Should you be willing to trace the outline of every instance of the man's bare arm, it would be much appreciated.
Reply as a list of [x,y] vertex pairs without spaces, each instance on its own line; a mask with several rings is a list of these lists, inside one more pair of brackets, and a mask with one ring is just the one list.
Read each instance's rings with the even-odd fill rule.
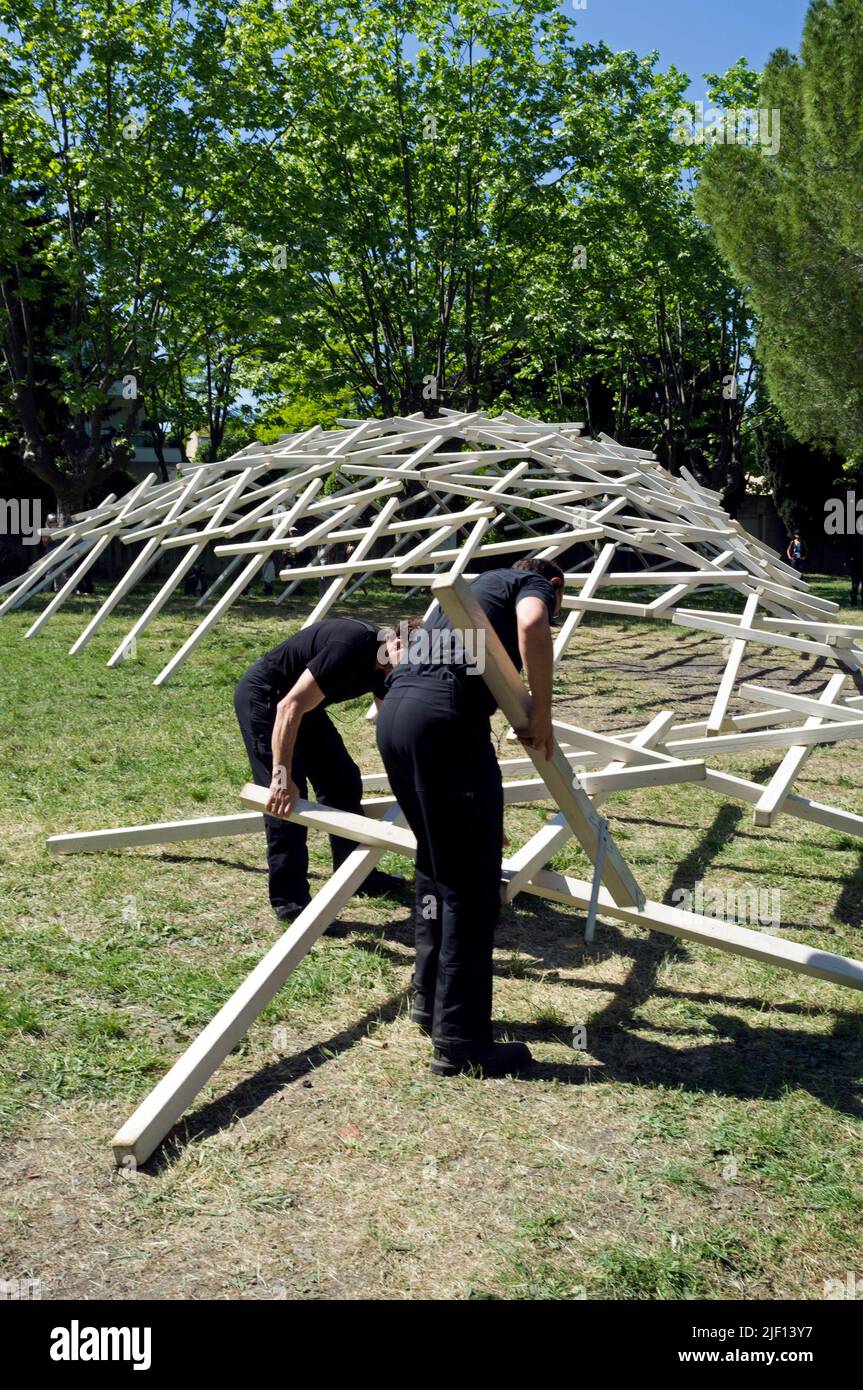
[[516,612],[519,648],[531,695],[531,710],[529,723],[525,729],[516,731],[522,743],[543,753],[546,758],[551,758],[554,748],[552,724],[553,643],[547,606],[542,600],[533,596],[527,596],[517,603]]
[[265,809],[272,814],[290,815],[299,797],[299,790],[293,781],[291,773],[295,744],[303,716],[323,702],[325,695],[310,672],[306,669],[283,699],[279,703],[271,741],[273,769],[269,798]]

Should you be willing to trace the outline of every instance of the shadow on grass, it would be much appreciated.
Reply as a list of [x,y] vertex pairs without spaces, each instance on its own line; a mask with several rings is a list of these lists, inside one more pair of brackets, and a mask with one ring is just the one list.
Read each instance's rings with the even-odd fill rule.
[[[653,992],[653,982],[661,957],[651,960],[647,946],[636,962],[623,990],[597,1018],[590,1019],[588,1043],[593,1065],[545,1064],[532,1069],[529,1080],[576,1084],[614,1081],[650,1089],[665,1088],[743,1099],[779,1099],[790,1089],[804,1089],[827,1107],[857,1118],[863,1116],[863,1032],[858,1015],[839,1014],[829,1037],[789,1028],[753,1027],[739,1018],[719,1011],[706,1015],[700,1034],[709,1028],[710,1038],[685,1048],[643,1035],[648,1031],[660,1031],[635,1019],[638,1008]],[[512,1025],[512,1034],[522,1040],[548,1040],[548,1030]],[[681,1036],[681,1029],[674,1027],[666,1031],[676,1039]]]
[[408,1009],[408,991],[401,991],[367,1013],[350,1027],[291,1056],[285,1057],[259,1069],[254,1075],[240,1082],[227,1094],[208,1103],[174,1128],[140,1171],[148,1176],[156,1176],[169,1169],[187,1146],[216,1134],[252,1113],[274,1094],[297,1082],[308,1083],[319,1068],[359,1043],[373,1025],[392,1022]]
[[836,914],[842,922],[850,926],[859,927],[863,924],[863,851],[861,849],[857,866],[853,874],[843,882],[843,886],[836,905]]
[[[535,968],[538,976],[548,978],[549,968],[581,964],[583,960],[630,954],[634,960],[624,985],[597,984],[592,987],[615,993],[603,1010],[589,1020],[588,1045],[594,1065],[548,1064],[535,1067],[527,1079],[578,1084],[612,1080],[648,1087],[670,1087],[742,1098],[779,1098],[790,1087],[802,1087],[826,1105],[850,1115],[863,1116],[863,1020],[855,1010],[836,1010],[833,1030],[829,1038],[794,1028],[753,1027],[737,1017],[720,1011],[706,1015],[697,1035],[711,1029],[710,1039],[685,1048],[644,1036],[645,1032],[665,1032],[678,1039],[682,1031],[673,1025],[664,1030],[638,1018],[639,1009],[656,994],[705,1002],[714,996],[686,994],[657,985],[659,971],[670,958],[685,958],[686,948],[677,940],[651,931],[646,938],[629,938],[614,928],[604,927],[594,949],[585,945],[580,960],[559,949],[543,950]],[[738,806],[723,806],[700,842],[679,864],[665,897],[681,886],[689,889],[733,836],[743,812]],[[522,1041],[555,1039],[560,1029],[513,1023],[506,1025]],[[757,998],[730,998],[718,992],[716,999],[727,1007],[760,1007]],[[561,915],[542,905],[543,926],[551,926]],[[782,1012],[809,1016],[808,1008],[781,1005]],[[856,892],[863,894],[863,866],[855,876]]]
[[[543,903],[537,906],[529,947],[536,963],[518,968],[520,975],[548,978],[550,971],[608,957],[632,956],[631,970],[623,985],[578,981],[576,986],[613,991],[613,997],[589,1023],[590,1063],[538,1063],[522,1080],[571,1085],[615,1081],[651,1089],[661,1087],[747,1099],[779,1098],[790,1088],[803,1088],[827,1106],[856,1117],[863,1117],[863,1023],[858,1012],[838,1010],[830,1037],[792,1028],[753,1027],[736,1016],[719,1010],[705,1015],[700,1025],[678,1027],[649,1024],[637,1016],[643,1005],[654,996],[758,1009],[758,999],[677,991],[657,984],[660,970],[669,959],[686,959],[686,945],[659,932],[634,939],[607,925],[594,946],[572,942],[573,919]],[[361,1041],[372,1025],[391,1022],[408,1009],[408,991],[401,991],[331,1038],[264,1067],[181,1123],[141,1170],[155,1176],[169,1168],[187,1145],[211,1136],[252,1113],[273,1094],[299,1081],[310,1083],[311,1074]],[[695,848],[679,863],[665,897],[680,887],[690,888],[734,835],[744,811],[736,805],[723,805]],[[404,946],[413,943],[410,918],[383,927],[375,923],[338,923],[337,935],[367,931],[379,938],[373,942],[354,942],[404,963],[404,956],[383,946],[381,935]],[[566,1026],[504,1022],[497,1027],[523,1041],[566,1042]],[[517,922],[505,912],[496,945],[513,950],[524,944],[524,914]],[[777,1012],[809,1016],[806,1006],[778,1005]],[[863,864],[855,877],[857,895],[863,893]],[[498,962],[496,973],[510,975],[515,972]],[[680,1039],[703,1039],[680,1047]],[[574,959],[573,944],[582,950]]]
[[[643,939],[627,936],[603,923],[594,949],[582,943],[582,954],[560,949],[560,937],[530,967],[520,969],[522,977],[547,980],[556,966],[579,967],[583,962],[628,955],[633,961],[624,983],[577,980],[578,989],[592,989],[614,997],[587,1023],[587,1044],[592,1063],[545,1063],[535,1066],[525,1080],[576,1085],[615,1081],[646,1088],[667,1088],[746,1099],[778,1099],[790,1088],[803,1088],[827,1106],[854,1117],[863,1117],[863,1020],[856,1010],[833,1009],[833,1030],[828,1037],[797,1028],[753,1026],[727,1011],[734,1008],[760,1011],[758,997],[731,995],[725,991],[688,991],[658,984],[659,973],[669,958],[681,953],[677,943],[655,932]],[[643,1006],[654,997],[718,1007],[694,1024],[656,1024],[639,1017]],[[505,1020],[498,1026],[520,1041],[570,1044],[569,1029],[556,1023],[547,1025]],[[810,1018],[812,1009],[804,1004],[782,1003],[771,1008],[789,1018]],[[545,910],[543,929],[552,929],[560,914]]]
[[186,866],[204,863],[226,868],[239,870],[245,873],[268,875],[266,864],[257,865],[226,859],[215,855],[175,854],[162,854],[160,858],[161,862],[174,863]]

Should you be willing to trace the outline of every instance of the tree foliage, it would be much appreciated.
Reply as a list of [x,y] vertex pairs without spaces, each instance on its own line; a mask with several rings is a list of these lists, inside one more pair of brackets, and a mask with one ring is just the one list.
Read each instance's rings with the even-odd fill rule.
[[693,206],[693,180],[702,155],[669,137],[689,79],[649,58],[578,41],[577,29],[552,0],[531,0],[505,9],[493,0],[222,0],[0,0],[2,85],[0,274],[7,382],[4,392],[26,465],[70,505],[105,482],[143,429],[159,449],[195,428],[207,430],[211,455],[225,448],[250,400],[258,404],[265,433],[315,414],[434,412],[440,405],[530,408],[653,448],[674,468],[685,463],[733,504],[741,493],[751,314]]
[[[2,96],[0,142],[0,267],[8,408],[15,419],[24,463],[69,506],[104,483],[128,454],[128,436],[169,398],[175,405],[193,391],[213,397],[234,360],[237,331],[230,295],[238,271],[245,198],[253,196],[256,167],[269,156],[272,121],[283,118],[271,84],[275,30],[258,0],[187,5],[159,0],[0,0]],[[49,288],[60,312],[38,330],[38,308]],[[63,416],[62,428],[43,407],[46,389]],[[210,381],[199,381],[202,359],[210,364]],[[45,365],[52,364],[58,380],[51,384]]]
[[863,105],[863,0],[813,0],[806,21],[799,60],[783,49],[774,53],[762,75],[758,106],[781,112],[781,143],[775,157],[744,146],[716,146],[707,156],[700,180],[698,205],[714,228],[718,244],[746,291],[760,322],[758,346],[770,395],[799,439],[834,445],[856,467],[863,456]]

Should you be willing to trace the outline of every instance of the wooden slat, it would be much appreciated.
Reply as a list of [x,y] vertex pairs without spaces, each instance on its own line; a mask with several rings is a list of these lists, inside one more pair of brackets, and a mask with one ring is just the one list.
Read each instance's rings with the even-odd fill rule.
[[[384,849],[374,845],[354,849],[305,909],[263,957],[261,961],[115,1135],[111,1143],[118,1166],[131,1159],[138,1164],[145,1162],[179,1119],[211,1075],[245,1033],[377,863]],[[393,828],[399,812],[393,809],[388,824]]]

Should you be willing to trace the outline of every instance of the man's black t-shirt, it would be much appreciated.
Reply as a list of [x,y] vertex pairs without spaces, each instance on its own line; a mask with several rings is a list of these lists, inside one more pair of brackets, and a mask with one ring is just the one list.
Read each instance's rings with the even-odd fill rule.
[[[501,641],[517,670],[523,669],[519,650],[516,608],[519,601],[527,597],[536,597],[545,603],[551,620],[555,616],[556,592],[551,583],[541,575],[525,570],[508,568],[486,571],[470,582],[471,590]],[[467,710],[489,715],[496,708],[496,704],[481,675],[476,672],[467,675],[468,661],[447,659],[446,645],[442,643],[436,659],[432,639],[432,660],[426,668],[416,663],[401,663],[387,681],[388,688],[395,688],[397,682],[407,674],[444,664],[458,676],[462,684],[467,703]],[[450,628],[449,618],[439,606],[425,624],[426,631],[433,634]]]
[[352,618],[323,619],[301,630],[261,658],[252,670],[267,684],[278,699],[283,698],[307,668],[324,693],[324,705],[341,702],[369,693],[382,697],[385,692],[385,671],[377,670],[375,663],[383,644],[378,627]]
[[[549,581],[537,573],[511,568],[487,571],[470,582],[471,591],[486,615],[517,669],[521,670],[521,657],[519,649],[516,613],[517,604],[522,598],[534,596],[546,603],[550,620],[554,617],[556,602],[555,590]],[[424,626],[431,631],[449,628],[449,619],[439,606]]]

